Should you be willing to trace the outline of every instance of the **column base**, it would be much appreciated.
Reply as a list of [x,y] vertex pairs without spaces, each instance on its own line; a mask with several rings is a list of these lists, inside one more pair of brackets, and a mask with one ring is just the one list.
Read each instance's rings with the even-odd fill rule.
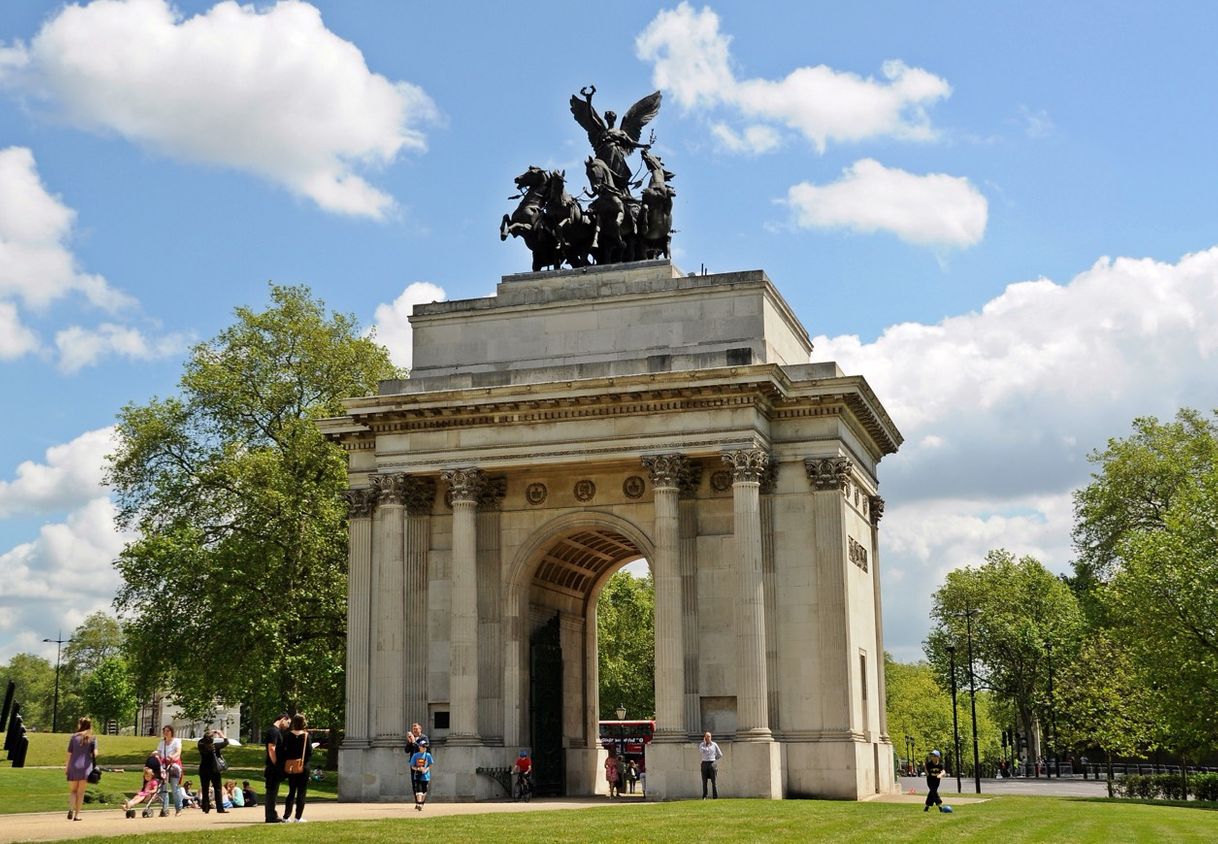
[[768,728],[750,728],[752,729],[737,730],[734,737],[736,742],[772,742],[773,738],[772,731]]
[[688,742],[688,735],[681,729],[667,728],[665,729],[658,729],[654,732],[651,744],[664,744],[683,743]]
[[477,734],[459,734],[455,735],[450,733],[444,741],[446,747],[479,747],[484,745],[482,737]]

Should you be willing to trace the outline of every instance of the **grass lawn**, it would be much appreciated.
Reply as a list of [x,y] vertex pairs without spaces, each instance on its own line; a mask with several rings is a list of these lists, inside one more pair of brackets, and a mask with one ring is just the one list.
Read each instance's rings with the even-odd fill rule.
[[[1218,812],[1201,808],[1087,800],[1027,797],[999,797],[983,803],[960,807],[953,816],[922,812],[920,805],[815,801],[718,800],[617,806],[593,809],[440,817],[411,817],[379,821],[328,823],[268,828],[261,825],[229,832],[210,831],[174,834],[175,844],[202,844],[209,841],[289,840],[303,842],[370,842],[418,836],[429,843],[478,841],[605,842],[738,842],[775,841],[904,842],[916,839],[1010,844],[1053,841],[1074,844],[1122,842],[1210,842],[1218,840]],[[147,840],[142,835],[123,839],[93,838],[88,841]],[[408,831],[406,823],[423,825]]]
[[[141,767],[145,758],[156,748],[161,737],[115,736],[97,736],[99,763],[104,767]],[[30,742],[25,763],[28,768],[44,766],[63,766],[66,755],[66,750],[71,733],[27,733]],[[223,753],[230,766],[248,768],[261,767],[263,759],[263,749],[258,744],[227,748]],[[183,739],[183,762],[187,769],[197,768],[199,756],[195,742]],[[320,765],[324,763],[324,753],[320,752],[314,756],[314,764]],[[5,765],[0,767],[0,771],[6,769]]]
[[[68,788],[62,768],[28,768],[15,770],[0,765],[0,815],[23,812],[66,811]],[[87,787],[85,810],[116,810],[116,805],[138,790],[142,777],[142,766],[122,773],[104,771],[101,783]],[[264,794],[262,768],[231,768],[222,778],[238,781],[248,780],[259,795]],[[309,800],[336,800],[336,781],[334,773],[328,773],[325,781],[309,783]],[[184,778],[192,780],[197,792],[199,785],[197,769],[187,764]],[[103,768],[109,767],[103,758]]]

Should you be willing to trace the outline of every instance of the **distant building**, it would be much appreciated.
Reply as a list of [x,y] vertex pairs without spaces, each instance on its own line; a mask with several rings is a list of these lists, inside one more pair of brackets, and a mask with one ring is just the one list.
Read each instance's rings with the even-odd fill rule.
[[141,705],[136,718],[137,735],[157,736],[165,725],[173,726],[177,738],[188,738],[201,736],[204,730],[213,729],[221,729],[228,735],[236,737],[240,727],[240,704],[227,704],[217,701],[215,706],[214,715],[210,720],[190,720],[185,718],[180,707],[165,693],[160,693]]

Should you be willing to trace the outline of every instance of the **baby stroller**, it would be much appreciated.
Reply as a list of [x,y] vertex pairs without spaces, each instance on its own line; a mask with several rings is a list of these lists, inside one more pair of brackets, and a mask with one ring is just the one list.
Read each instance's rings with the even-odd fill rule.
[[167,792],[167,779],[164,760],[152,753],[145,761],[143,772],[144,778],[140,791],[124,804],[125,816],[133,819],[139,809],[142,817],[147,818],[160,809],[162,798]]

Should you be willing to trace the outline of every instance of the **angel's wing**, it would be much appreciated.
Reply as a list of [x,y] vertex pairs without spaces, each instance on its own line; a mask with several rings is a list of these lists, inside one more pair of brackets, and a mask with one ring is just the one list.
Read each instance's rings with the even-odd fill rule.
[[588,134],[590,142],[595,146],[600,135],[607,127],[601,115],[592,107],[590,102],[573,95],[570,100],[570,109],[577,122]]
[[632,105],[621,121],[621,127],[636,143],[640,142],[642,128],[656,116],[660,108],[662,95],[660,91],[656,91]]

